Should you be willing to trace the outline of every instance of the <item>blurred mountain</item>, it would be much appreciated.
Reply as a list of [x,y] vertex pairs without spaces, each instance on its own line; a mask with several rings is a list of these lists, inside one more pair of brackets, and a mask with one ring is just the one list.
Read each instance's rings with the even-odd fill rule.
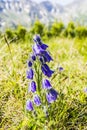
[[65,5],[66,11],[65,10],[66,13],[64,14],[68,14],[68,17],[71,16],[72,20],[76,21],[81,24],[83,25],[87,25],[87,0],[74,0],[74,2],[72,2],[72,3],[67,5],[66,7]]
[[60,5],[56,3],[51,3],[50,1],[46,1],[39,3],[37,3],[31,0],[0,0],[0,28],[14,27],[20,24],[24,25],[24,26],[28,27],[37,19],[38,19],[42,22],[46,24],[52,23],[53,21],[58,20],[60,21],[61,20],[66,24],[71,20],[73,20],[79,23],[80,22],[82,24],[87,24],[87,0],[76,0],[73,2],[65,6]]

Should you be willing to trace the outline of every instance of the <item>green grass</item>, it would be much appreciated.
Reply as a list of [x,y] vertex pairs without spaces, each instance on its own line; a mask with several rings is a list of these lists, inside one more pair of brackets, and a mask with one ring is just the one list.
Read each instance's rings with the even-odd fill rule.
[[[51,53],[54,60],[54,61],[49,64],[53,68],[51,69],[56,69],[56,71],[51,80],[53,87],[59,92],[59,96],[58,100],[54,103],[53,102],[52,107],[50,113],[50,118],[44,122],[43,123],[43,119],[39,116],[38,119],[33,119],[30,115],[28,119],[25,109],[25,106],[26,100],[28,97],[27,89],[28,84],[28,80],[26,78],[27,63],[26,62],[30,53],[31,53],[31,49],[33,42],[25,42],[14,43],[10,44],[11,54],[10,54],[8,46],[6,44],[2,38],[0,41],[1,41],[0,46],[0,118],[1,126],[0,130],[46,130],[42,128],[46,125],[47,126],[47,130],[87,130],[87,93],[84,92],[84,88],[87,87],[87,39],[84,40],[59,38],[53,38],[49,40],[45,40],[45,41],[49,46],[49,50]],[[57,68],[58,66],[62,66],[64,69],[64,71],[60,73],[59,72]]]

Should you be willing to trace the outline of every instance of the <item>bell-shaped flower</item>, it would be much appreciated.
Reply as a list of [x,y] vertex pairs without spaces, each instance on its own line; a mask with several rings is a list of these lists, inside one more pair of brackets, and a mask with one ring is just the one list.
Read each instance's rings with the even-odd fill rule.
[[60,72],[64,70],[63,67],[59,67],[59,70]]
[[41,44],[41,48],[45,50],[47,50],[45,49],[49,46],[47,45],[43,43],[42,43],[41,39],[39,35],[35,35],[33,39],[35,43],[39,44],[40,46]]
[[29,85],[28,92],[34,92],[32,93],[36,92],[36,85],[35,81],[32,81]]
[[42,42],[41,47],[44,51],[45,50],[48,48],[48,45],[47,45],[43,43]]
[[42,64],[44,63],[44,59],[43,56],[40,56],[39,59]]
[[33,49],[33,50],[35,54],[35,55],[39,55],[43,54],[44,51],[39,44],[34,44]]
[[45,89],[51,89],[52,87],[49,81],[50,80],[44,79],[43,79],[42,83],[42,87]]
[[34,73],[32,68],[28,69],[30,70],[27,70],[26,74],[28,79],[33,79]]
[[26,110],[31,111],[33,111],[34,110],[32,102],[33,101],[27,100],[26,105]]
[[34,62],[36,60],[36,56],[34,55],[31,56],[31,57]]
[[28,67],[31,67],[32,66],[32,62],[30,61],[28,61]]
[[51,70],[47,64],[42,64],[41,69],[44,75],[49,76],[47,77],[51,77],[54,72],[54,71]]
[[58,93],[56,90],[52,89],[51,88],[47,94],[46,93],[46,98],[49,103],[51,103],[55,101],[57,99]]
[[49,61],[53,60],[49,53],[46,51],[45,52],[44,50],[43,55],[45,62],[51,62]]
[[40,106],[41,105],[41,101],[39,96],[37,95],[35,95],[34,98],[34,104],[35,102],[36,106]]
[[35,35],[33,38],[34,42],[38,43],[39,45],[41,43],[41,39],[39,35]]

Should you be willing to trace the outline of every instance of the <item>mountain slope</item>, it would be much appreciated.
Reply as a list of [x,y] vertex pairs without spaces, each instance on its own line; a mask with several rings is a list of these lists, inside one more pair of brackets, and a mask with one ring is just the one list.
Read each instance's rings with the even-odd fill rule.
[[66,6],[66,12],[70,13],[68,14],[71,15],[73,20],[81,23],[82,24],[87,25],[87,0],[81,1],[83,0],[73,0],[75,1],[70,4]]
[[38,4],[34,2],[31,0],[0,0],[0,28],[4,29],[2,28],[17,26],[19,24],[21,24],[28,27],[32,23],[38,18],[39,19],[44,23],[47,23],[52,22],[56,19],[57,20],[63,20],[63,21],[65,24],[69,22],[70,20],[79,21],[83,24],[86,24],[87,22],[87,10],[86,6],[87,4],[87,0],[81,1],[83,0],[76,0],[70,4],[66,6],[62,6],[56,3],[54,3],[54,4],[48,1],[45,1]]

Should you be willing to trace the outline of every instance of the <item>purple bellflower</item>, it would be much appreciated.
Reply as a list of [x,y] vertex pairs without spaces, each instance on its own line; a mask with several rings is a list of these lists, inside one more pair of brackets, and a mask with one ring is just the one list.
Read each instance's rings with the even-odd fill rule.
[[34,108],[33,107],[32,101],[28,100],[27,99],[26,105],[26,109],[29,111],[33,111]]
[[40,45],[42,46],[40,47],[44,50],[46,50],[48,47],[48,45],[47,45],[43,43],[42,43],[41,39],[39,35],[35,35],[33,39],[35,43],[39,44]]
[[36,60],[36,56],[34,55],[31,56],[31,57],[34,62]]
[[48,93],[46,95],[47,101],[50,103],[54,102],[57,98],[58,94],[56,90],[52,89],[50,89]]
[[63,67],[59,67],[59,70],[60,72],[64,70]]
[[[40,40],[41,42],[40,38],[40,36],[38,42],[35,43],[37,44],[34,44],[33,49],[33,50],[35,54],[35,55],[39,55],[44,57],[44,61],[47,62],[51,62],[49,61],[53,60],[51,56],[50,55],[46,50],[48,47],[48,45],[41,43],[39,45]],[[34,41],[38,41],[36,40],[37,38],[38,40],[38,36],[37,36],[33,39],[35,39]]]
[[37,105],[35,106],[40,106],[41,104],[40,97],[37,95],[35,95],[34,98],[34,103]]
[[51,89],[52,87],[49,81],[50,80],[44,79],[42,83],[42,87],[45,89]]
[[33,38],[33,39],[35,43],[39,43],[40,44],[41,43],[41,39],[39,35],[35,35]]
[[28,61],[28,67],[31,67],[32,66],[32,62],[30,61]]
[[50,69],[47,64],[43,64],[41,67],[41,69],[44,75],[47,75],[45,76],[51,77],[54,72],[55,71],[50,70]]
[[49,62],[54,59],[52,59],[52,58],[47,51],[44,51],[43,54],[43,56],[45,60],[45,62]]
[[36,85],[35,81],[32,81],[29,85],[28,91],[30,92],[34,92],[32,93],[36,92]]
[[48,45],[42,43],[41,46],[42,49],[45,50],[48,48]]
[[44,51],[39,44],[34,44],[33,49],[33,50],[36,56],[37,55],[41,55]]
[[39,60],[40,58],[41,63],[44,64],[47,62],[50,62],[52,60],[51,56],[47,54],[46,55],[42,54],[44,55],[40,55]]
[[42,64],[45,62],[43,56],[40,56],[39,59]]
[[34,73],[32,68],[31,67],[28,71],[27,69],[26,75],[27,73],[27,78],[29,79],[33,79]]
[[[54,60],[52,58],[47,51],[43,50],[47,47],[49,46],[46,46],[45,48],[45,44],[39,45],[40,44],[36,44],[33,46],[33,50],[36,56],[37,55],[43,56],[46,62],[51,62],[49,61]],[[44,45],[43,48],[40,46]]]

